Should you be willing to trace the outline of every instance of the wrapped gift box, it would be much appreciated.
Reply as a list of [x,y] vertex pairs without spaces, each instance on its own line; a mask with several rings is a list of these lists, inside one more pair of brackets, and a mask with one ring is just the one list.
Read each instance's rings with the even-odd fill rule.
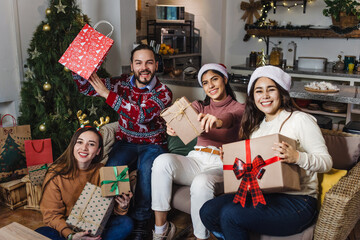
[[29,178],[31,182],[34,186],[41,186],[43,182],[47,171],[51,164],[52,163],[49,163],[45,164],[41,164],[32,166],[28,166]]
[[130,190],[129,174],[127,166],[116,166],[112,167],[103,167],[100,169],[100,173],[101,191],[103,197],[107,197],[111,196],[120,195],[123,193],[128,193]]
[[66,221],[69,225],[73,227],[76,231],[80,231],[91,230],[91,236],[97,236],[101,234],[113,210],[114,204],[114,198],[106,198],[101,196],[101,188],[88,182],[85,186],[83,190],[71,211],[71,212]]
[[[264,167],[265,171],[261,179],[257,179],[261,190],[266,193],[300,190],[300,184],[299,173],[300,169],[297,165],[284,163],[278,161]],[[238,189],[242,179],[238,180],[233,171],[233,166],[236,158],[240,159],[246,164],[246,157],[245,141],[246,140],[223,145],[224,157],[224,193],[236,192]],[[280,134],[272,134],[264,137],[254,138],[250,140],[251,160],[253,160],[258,154],[265,160],[275,157],[276,152],[272,148],[275,142],[280,142],[285,141],[296,149],[296,141]]]
[[201,127],[200,123],[197,119],[198,113],[193,107],[186,97],[181,98],[176,100],[173,105],[166,109],[161,113],[161,117],[165,120],[170,127],[173,128],[176,133],[183,142],[185,144],[187,144],[200,135],[204,131]]
[[24,182],[23,183],[21,179],[16,179],[18,180],[15,180],[3,183],[0,184],[0,201],[6,205],[12,210],[21,206],[25,205],[27,201],[26,186]]

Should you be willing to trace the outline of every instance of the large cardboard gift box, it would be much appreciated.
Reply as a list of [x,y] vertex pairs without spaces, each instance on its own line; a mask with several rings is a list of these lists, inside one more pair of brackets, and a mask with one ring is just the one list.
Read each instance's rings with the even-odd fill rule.
[[111,196],[120,195],[123,193],[128,193],[130,190],[129,174],[127,166],[115,166],[111,167],[103,167],[100,169],[100,173],[101,191],[103,197],[107,197]]
[[[266,193],[300,190],[299,168],[297,165],[284,163],[277,161],[262,168],[266,170],[260,179],[257,179],[260,189]],[[246,164],[246,151],[245,140],[223,145],[224,157],[224,193],[232,193],[237,191],[242,179],[238,180],[233,171],[233,166],[236,158],[240,159]],[[280,134],[274,134],[252,139],[250,141],[251,162],[256,156],[260,155],[265,161],[272,158],[274,160],[279,158],[274,158],[276,153],[272,148],[275,142],[280,142],[285,141],[296,149],[296,141]]]
[[185,96],[181,98],[176,100],[173,105],[166,109],[161,113],[161,117],[165,120],[170,127],[173,128],[176,133],[183,142],[185,144],[187,144],[200,135],[204,131],[201,127],[200,123],[197,119],[198,113],[193,107],[189,101]]
[[107,198],[101,196],[101,188],[88,182],[87,182],[85,186],[66,221],[67,223],[77,231],[91,230],[91,236],[97,236],[101,234],[113,210],[114,204],[114,198]]

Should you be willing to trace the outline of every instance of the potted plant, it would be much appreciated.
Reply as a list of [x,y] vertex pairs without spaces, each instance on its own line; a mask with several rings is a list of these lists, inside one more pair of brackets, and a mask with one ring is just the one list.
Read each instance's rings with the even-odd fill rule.
[[355,0],[324,0],[325,4],[326,2],[326,7],[323,11],[323,15],[326,16],[331,16],[333,21],[333,25],[335,26],[339,26],[342,28],[350,27],[355,26],[359,23],[360,17],[360,3]]

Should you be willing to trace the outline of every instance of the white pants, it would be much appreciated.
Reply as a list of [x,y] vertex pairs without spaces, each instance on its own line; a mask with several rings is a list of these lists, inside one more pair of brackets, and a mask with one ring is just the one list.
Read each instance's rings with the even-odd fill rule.
[[152,185],[151,189],[152,193],[152,209],[155,211],[169,211],[171,208],[170,204],[171,200],[173,182],[182,185],[186,185],[190,186],[191,202],[191,216],[194,230],[194,234],[197,238],[206,239],[210,236],[209,232],[202,223],[199,214],[200,209],[205,202],[214,198],[215,184],[219,182],[223,182],[223,164],[219,155],[203,152],[193,150],[186,156],[168,153],[162,154],[155,159],[152,169]]

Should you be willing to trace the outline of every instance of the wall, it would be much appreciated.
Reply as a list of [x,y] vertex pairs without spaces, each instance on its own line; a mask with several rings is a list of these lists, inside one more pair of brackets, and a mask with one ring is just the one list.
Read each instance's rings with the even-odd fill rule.
[[[227,24],[225,44],[225,57],[227,66],[243,64],[251,51],[259,51],[266,48],[264,42],[258,42],[257,38],[251,39],[247,42],[243,42],[243,38],[247,32],[244,29],[245,23],[241,18],[245,12],[240,9],[240,1],[230,0],[226,0],[226,24]],[[278,41],[282,41],[282,46],[285,50],[289,41],[295,41],[297,44],[297,56],[323,57],[328,58],[328,61],[336,61],[339,54],[343,51],[343,55],[354,55],[358,58],[360,54],[360,39],[342,39],[320,38],[270,38],[270,41],[277,43]],[[278,7],[275,15],[272,11],[268,13],[268,19],[275,20],[286,23],[291,22],[292,25],[314,25],[327,26],[331,25],[331,19],[322,15],[322,11],[325,7],[324,1],[320,0],[313,1],[308,3],[305,14],[302,13],[303,9],[299,6],[291,8],[289,12],[286,8]],[[273,45],[270,43],[270,50]]]
[[194,1],[190,0],[142,0],[141,3],[142,9],[141,30],[137,32],[140,35],[146,35],[146,22],[149,17],[149,6],[155,6],[156,4],[173,5],[184,5],[187,16],[194,17],[194,27],[200,30],[200,34],[202,38],[202,63],[217,62],[224,62],[225,52],[225,19],[226,1],[216,0],[198,0]]

